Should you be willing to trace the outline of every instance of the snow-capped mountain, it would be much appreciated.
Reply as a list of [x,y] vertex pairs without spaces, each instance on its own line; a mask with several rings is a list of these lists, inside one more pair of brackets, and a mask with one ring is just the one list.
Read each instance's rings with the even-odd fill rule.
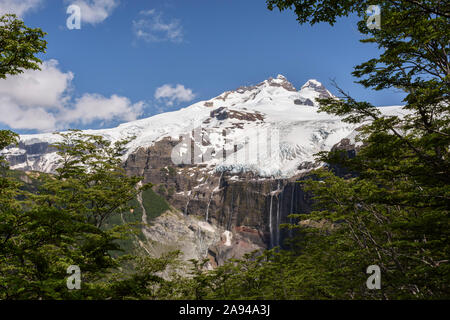
[[[171,153],[174,164],[185,163],[192,160],[197,164],[205,165],[215,171],[230,171],[234,172],[251,171],[261,176],[289,177],[298,173],[303,163],[313,162],[315,153],[329,149],[344,138],[353,137],[356,126],[342,122],[340,118],[323,113],[318,113],[316,98],[334,97],[318,80],[308,80],[298,92],[291,83],[281,74],[274,79],[270,78],[256,85],[225,92],[211,100],[199,102],[177,111],[160,114],[144,119],[122,124],[115,128],[99,130],[85,130],[86,133],[101,135],[113,141],[135,136],[135,140],[128,144],[125,159],[139,148],[149,147],[156,142],[169,137],[173,140],[182,140]],[[13,169],[32,170],[50,172],[56,168],[57,155],[48,145],[57,141],[60,136],[49,133],[47,134],[21,135],[19,148],[11,148],[4,151]],[[400,107],[382,107],[383,114],[400,112]],[[188,143],[194,142],[196,152],[192,157]]]
[[[112,141],[136,137],[127,147],[127,151],[123,158],[125,171],[131,175],[142,176],[145,182],[151,182],[154,186],[153,190],[166,199],[172,209],[153,220],[149,226],[143,214],[143,233],[148,242],[140,243],[149,253],[160,254],[166,249],[171,251],[176,248],[183,251],[185,260],[209,258],[211,267],[219,265],[230,258],[240,258],[245,254],[261,248],[270,248],[282,244],[283,239],[291,235],[286,231],[280,230],[279,225],[290,221],[289,214],[309,212],[311,205],[310,197],[297,182],[305,177],[309,171],[320,164],[315,162],[314,153],[337,146],[348,150],[355,149],[356,125],[345,123],[338,117],[318,112],[317,98],[333,97],[331,93],[317,80],[308,80],[298,92],[285,77],[280,75],[253,86],[241,87],[206,101],[201,101],[178,111],[160,114],[149,118],[122,124],[116,128],[100,130],[84,130],[89,134],[101,135]],[[58,140],[59,136],[52,134],[21,135],[19,146],[9,148],[3,152],[14,169],[44,171],[48,173],[56,169],[58,157],[50,145]],[[403,114],[400,106],[378,108],[384,114]],[[142,196],[137,199],[143,208]]]

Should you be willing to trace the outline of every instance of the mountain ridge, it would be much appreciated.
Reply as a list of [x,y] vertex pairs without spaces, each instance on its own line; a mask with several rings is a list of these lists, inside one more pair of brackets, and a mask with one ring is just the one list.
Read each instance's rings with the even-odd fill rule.
[[[200,101],[179,110],[160,114],[147,118],[121,124],[114,128],[82,131],[88,134],[99,134],[114,142],[134,136],[137,138],[127,145],[127,151],[123,158],[124,162],[134,152],[143,147],[149,147],[156,142],[166,138],[180,141],[179,150],[183,147],[183,140],[199,139],[191,134],[194,130],[200,130],[201,141],[193,141],[203,159],[194,159],[196,163],[220,170],[230,170],[236,172],[252,171],[261,176],[279,176],[288,177],[297,174],[302,163],[314,161],[314,154],[320,151],[328,150],[342,139],[354,136],[355,125],[345,123],[338,117],[318,112],[318,106],[314,98],[334,97],[321,83],[314,79],[309,80],[298,90],[282,74],[274,78],[269,78],[254,86],[242,87],[226,92],[209,100]],[[41,134],[21,135],[19,146],[6,149],[3,153],[11,163],[13,169],[51,172],[55,170],[57,157],[49,145],[58,141],[59,137],[51,132]],[[258,150],[269,149],[273,139],[279,139],[278,145],[271,155],[261,155],[251,147],[256,145]],[[222,151],[233,154],[236,161],[214,157]],[[383,113],[399,112],[399,107],[383,107]],[[191,158],[187,153],[174,158]],[[204,162],[204,154],[210,154],[210,160]],[[254,142],[247,143],[244,138]]]

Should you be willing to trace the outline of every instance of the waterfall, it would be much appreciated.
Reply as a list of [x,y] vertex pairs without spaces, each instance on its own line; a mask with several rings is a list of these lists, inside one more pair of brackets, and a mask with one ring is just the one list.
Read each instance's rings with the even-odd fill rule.
[[279,246],[280,244],[280,209],[282,202],[282,193],[280,193],[278,197],[278,201],[277,216],[276,226],[277,238],[276,245]]
[[272,216],[272,206],[273,196],[271,191],[270,193],[271,198],[270,205],[269,218],[270,236],[270,248],[273,248],[273,233]]
[[190,195],[189,197],[185,208],[184,215],[187,215],[187,212],[190,200],[191,200]]
[[234,204],[233,206],[234,200],[234,191],[232,191],[232,197],[230,207],[231,205],[231,212],[230,214],[230,209],[228,209],[229,217],[227,225],[227,230],[229,230],[231,231],[232,220],[234,211]]
[[[291,203],[290,214],[293,214],[294,197],[295,185],[295,181],[292,186]],[[293,233],[293,229],[289,229],[289,237],[292,238]],[[290,219],[290,224],[294,223],[293,222],[293,220],[291,217]]]
[[282,205],[282,199],[283,193],[281,192],[280,185],[280,181],[278,181],[278,186],[277,190],[278,194],[279,194],[277,198],[278,200],[277,212],[276,227],[276,232],[277,236],[276,241],[276,245],[279,246],[280,244],[280,225],[281,219],[280,212]]
[[[278,185],[276,190],[270,192],[271,199],[270,202],[269,218],[270,236],[270,248],[273,248],[275,246],[279,246],[280,242],[280,229],[281,215],[282,197],[282,193],[280,187],[280,181],[278,181]],[[273,221],[273,217],[272,213],[273,209],[273,198],[275,194],[277,201],[277,211],[275,221]],[[274,222],[275,224],[275,229],[274,226]]]
[[[143,203],[143,197],[142,192],[139,192],[137,195],[137,200],[141,208],[142,212],[142,219],[141,217],[142,226],[141,230],[144,235],[147,239],[151,239],[151,236],[147,229],[147,225],[148,225],[146,209]],[[141,181],[139,184],[139,187],[143,186],[142,185]]]
[[211,192],[210,199],[209,199],[206,211],[206,214],[205,221],[208,222],[209,214],[209,209],[210,205],[213,195],[214,192]]
[[[212,198],[215,192],[215,189],[213,189],[211,193],[210,198],[208,202],[207,208],[206,210],[205,221],[208,222],[209,216],[209,209]],[[220,189],[220,185],[224,172],[225,171],[222,171],[220,176],[219,181],[217,188],[218,191]]]

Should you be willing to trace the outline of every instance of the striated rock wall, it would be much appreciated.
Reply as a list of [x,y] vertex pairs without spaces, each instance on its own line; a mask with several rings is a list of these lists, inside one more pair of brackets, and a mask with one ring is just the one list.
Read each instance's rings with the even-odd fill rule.
[[124,165],[129,174],[144,176],[144,182],[150,182],[154,184],[154,190],[166,198],[171,205],[186,216],[193,216],[213,226],[221,239],[214,244],[209,246],[207,253],[211,261],[211,265],[219,265],[231,258],[240,258],[246,253],[259,249],[281,246],[285,238],[289,236],[289,231],[279,229],[280,224],[289,222],[288,214],[294,213],[309,212],[311,203],[310,198],[296,181],[303,176],[293,177],[289,179],[277,179],[261,178],[250,173],[235,175],[225,172],[217,172],[212,168],[194,165],[173,165],[170,156],[172,149],[178,142],[167,138],[155,143],[152,147],[140,149],[130,155]]

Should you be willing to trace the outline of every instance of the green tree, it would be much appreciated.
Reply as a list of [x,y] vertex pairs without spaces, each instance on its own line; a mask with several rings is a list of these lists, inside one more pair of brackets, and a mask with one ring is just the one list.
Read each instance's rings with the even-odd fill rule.
[[[294,7],[299,23],[335,23],[337,17],[357,13],[362,19],[358,24],[359,31],[367,37],[361,42],[377,44],[381,52],[379,56],[355,67],[353,74],[363,86],[377,90],[396,88],[405,91],[404,116],[384,115],[370,103],[357,101],[338,87],[341,99],[320,99],[320,110],[344,117],[344,121],[362,125],[359,138],[364,143],[355,158],[349,158],[345,151],[323,152],[318,157],[332,166],[345,167],[357,173],[357,177],[346,179],[337,177],[331,172],[321,170],[316,172],[318,178],[305,183],[306,188],[315,195],[316,209],[310,216],[298,215],[302,219],[308,217],[317,221],[328,219],[340,225],[334,232],[308,232],[301,259],[318,258],[312,261],[318,270],[329,275],[326,280],[317,282],[318,286],[334,284],[328,294],[332,297],[365,298],[448,298],[450,278],[449,207],[450,192],[449,151],[450,140],[449,115],[449,92],[450,70],[449,58],[450,24],[450,7],[447,1],[378,1],[381,8],[381,29],[369,29],[366,24],[365,10],[371,3],[367,1],[335,1],[267,0],[269,9],[278,8],[282,10]],[[364,287],[365,271],[369,264],[378,264],[382,271],[382,291],[369,291]],[[313,271],[312,277],[318,277],[317,272]]]
[[[194,263],[192,276],[181,280],[179,292],[187,299],[365,299],[448,298],[450,278],[449,213],[449,176],[448,149],[449,145],[448,106],[449,63],[448,59],[449,29],[449,4],[444,1],[380,1],[382,16],[382,30],[367,28],[365,11],[372,3],[368,1],[349,1],[267,0],[269,9],[294,9],[300,23],[335,23],[337,18],[355,13],[362,17],[358,27],[361,33],[368,36],[362,42],[377,43],[381,52],[379,57],[357,66],[353,73],[362,85],[376,90],[399,88],[407,94],[404,108],[406,116],[384,116],[370,103],[356,101],[339,88],[340,100],[322,98],[320,110],[344,117],[347,122],[361,124],[359,139],[364,141],[355,158],[350,158],[345,151],[324,152],[318,155],[318,159],[329,164],[328,169],[313,171],[313,178],[301,182],[305,190],[313,194],[315,201],[314,212],[294,215],[300,223],[286,226],[297,230],[297,237],[290,242],[290,250],[274,250],[248,255],[240,260],[234,260],[210,272],[205,271],[200,263]],[[366,268],[374,264],[381,266],[381,290],[368,290]],[[357,175],[345,179],[334,174],[332,169],[337,166],[349,169]]]
[[[129,239],[137,230],[128,224],[110,227],[106,226],[106,221],[116,215],[129,214],[132,199],[152,185],[141,183],[141,178],[126,176],[121,161],[126,141],[120,141],[113,144],[98,136],[85,135],[78,130],[62,134],[60,142],[55,144],[60,160],[56,174],[33,173],[33,189],[16,178],[21,175],[10,170],[7,162],[0,154],[0,300],[7,299],[108,299],[139,298],[154,299],[161,292],[167,297],[171,283],[160,276],[178,260],[176,252],[157,258],[141,255],[137,252],[127,252],[120,256],[115,253],[123,251],[120,240]],[[28,28],[14,15],[0,16],[0,78],[21,73],[27,69],[37,70],[41,61],[36,55],[45,52],[46,42],[42,39],[45,34],[39,29]],[[70,264],[79,266],[82,273],[82,290],[68,290],[66,286],[67,268]],[[18,142],[18,135],[8,130],[0,130],[0,150]]]
[[[32,29],[27,27],[14,15],[4,15],[0,17],[0,78],[5,79],[7,75],[11,75],[20,73],[27,69],[39,69],[40,60],[35,55],[46,50],[46,42],[41,39],[45,34],[39,29]],[[14,273],[14,267],[9,265],[8,262],[14,249],[10,248],[15,236],[26,219],[22,212],[22,205],[17,199],[21,193],[20,188],[20,183],[10,175],[8,162],[0,155],[0,266],[0,299],[10,297],[10,285],[5,278]],[[18,135],[8,130],[0,130],[0,151],[10,145],[17,143]]]
[[[151,187],[150,184],[140,185],[141,178],[127,176],[121,165],[120,157],[124,151],[124,145],[129,141],[120,141],[113,144],[98,136],[86,135],[78,131],[61,134],[61,141],[53,146],[58,149],[59,164],[56,174],[39,174],[38,192],[32,193],[18,189],[16,185],[10,188],[9,205],[2,196],[1,218],[0,277],[0,299],[63,299],[155,297],[155,290],[166,282],[159,274],[176,258],[172,256],[157,258],[144,257],[135,252],[119,256],[114,253],[122,250],[117,241],[132,236],[133,229],[127,224],[110,228],[103,228],[104,222],[113,215],[130,214],[130,200],[135,199],[137,194]],[[66,286],[66,271],[69,265],[78,265],[82,273],[82,290],[68,290]],[[8,135],[10,141],[4,141],[4,146],[13,140],[14,135]]]
[[42,62],[36,55],[40,53],[44,53],[46,49],[47,43],[43,38],[46,34],[39,28],[30,28],[25,26],[24,22],[17,18],[17,16],[13,14],[7,14],[0,17],[0,79],[5,79],[7,75],[15,75],[21,73],[27,69],[32,69],[36,70],[40,69],[39,64]]

